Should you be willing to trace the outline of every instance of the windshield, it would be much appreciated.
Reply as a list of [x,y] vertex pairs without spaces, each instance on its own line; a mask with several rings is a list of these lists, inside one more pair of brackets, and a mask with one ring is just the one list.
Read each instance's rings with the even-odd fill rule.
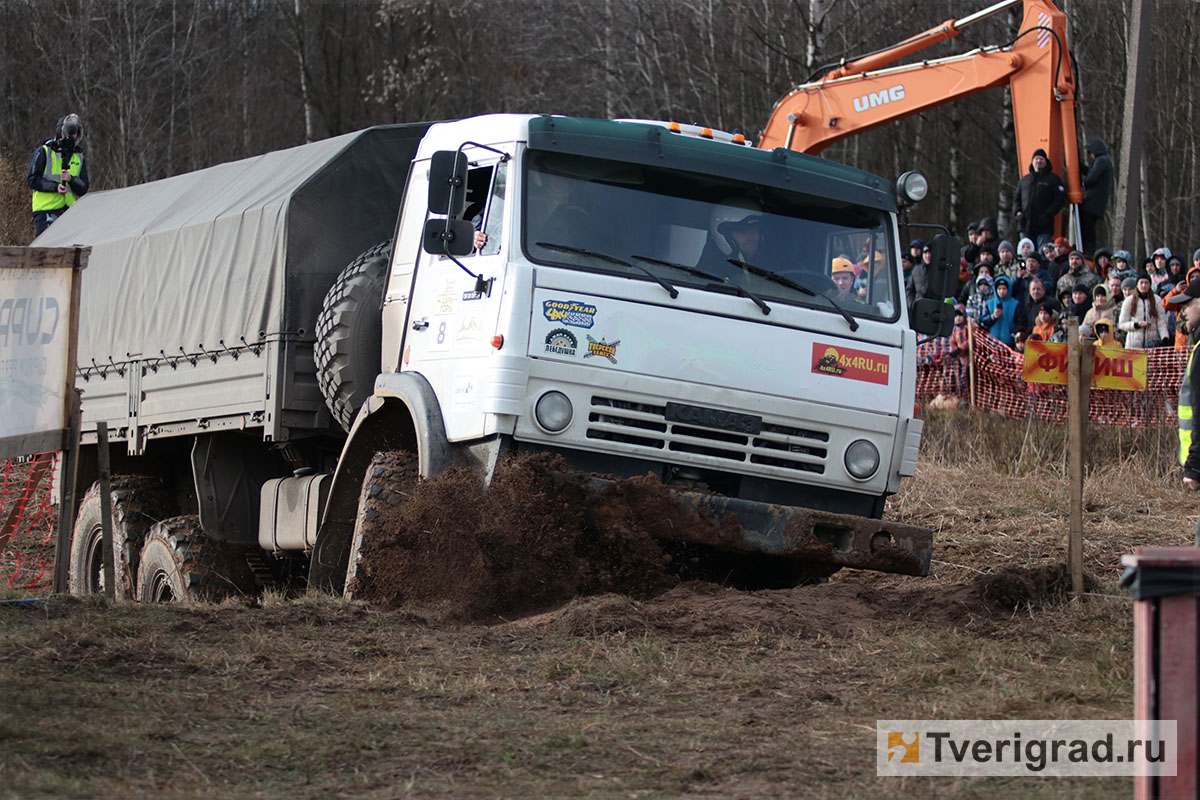
[[892,320],[898,318],[898,288],[888,213],[882,211],[724,179],[609,160],[530,150],[524,187],[524,252],[535,262],[660,282],[668,287],[685,286],[740,295],[760,305],[778,303],[809,306],[833,314]]

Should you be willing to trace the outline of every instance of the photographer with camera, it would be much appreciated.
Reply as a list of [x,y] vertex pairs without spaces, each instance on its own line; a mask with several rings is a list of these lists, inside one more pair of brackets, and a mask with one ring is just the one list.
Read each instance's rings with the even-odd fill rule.
[[32,192],[32,206],[35,229],[38,236],[81,196],[88,191],[89,183],[84,156],[80,148],[83,133],[82,124],[77,114],[68,114],[59,120],[54,138],[43,143],[32,155],[27,175],[27,182]]

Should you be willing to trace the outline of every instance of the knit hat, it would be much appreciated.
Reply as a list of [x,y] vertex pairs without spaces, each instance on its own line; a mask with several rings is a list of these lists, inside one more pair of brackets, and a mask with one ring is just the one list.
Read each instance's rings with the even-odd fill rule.
[[1057,236],[1053,241],[1054,245],[1057,246],[1069,247],[1069,243],[1067,239],[1062,236]]
[[1069,258],[1073,256],[1079,256],[1080,260],[1084,260],[1084,254],[1080,251],[1076,249],[1069,252],[1068,257]]
[[1177,255],[1171,255],[1167,261],[1168,267],[1172,263],[1179,263],[1181,267],[1183,265],[1183,261],[1181,257]]
[[997,247],[997,252],[1007,250],[1015,255],[1017,251],[1010,242],[1006,240],[1002,240]]
[[1125,277],[1122,282],[1122,289],[1135,289],[1137,285],[1137,278],[1133,277]]
[[1045,150],[1041,148],[1037,148],[1033,153],[1031,159],[1040,156],[1048,159],[1048,156]]
[[1081,282],[1077,282],[1072,289],[1072,292],[1079,292],[1088,293],[1088,289],[1087,285]]
[[1193,257],[1193,261],[1200,259],[1200,249],[1198,249],[1194,252]]
[[1006,287],[1011,288],[1011,280],[1006,276],[1002,275],[994,278],[994,286],[999,286],[1002,282]]

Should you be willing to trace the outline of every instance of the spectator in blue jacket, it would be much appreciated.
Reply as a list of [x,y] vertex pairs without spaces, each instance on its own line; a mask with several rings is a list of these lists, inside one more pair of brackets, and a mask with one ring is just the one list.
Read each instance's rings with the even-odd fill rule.
[[999,276],[994,281],[994,296],[988,299],[986,306],[987,312],[981,321],[984,328],[989,330],[991,335],[1010,347],[1014,346],[1013,332],[1019,327],[1025,327],[1025,319],[1019,302],[1010,295],[1010,279],[1005,276]]

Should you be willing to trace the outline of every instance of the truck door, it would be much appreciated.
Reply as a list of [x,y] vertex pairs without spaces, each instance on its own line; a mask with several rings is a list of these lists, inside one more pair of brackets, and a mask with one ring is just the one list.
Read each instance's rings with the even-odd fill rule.
[[476,292],[476,281],[448,257],[421,253],[414,280],[401,369],[419,371],[432,385],[442,407],[448,437],[453,440],[484,434],[484,416],[480,409],[482,362],[492,356],[491,338],[495,336],[504,275],[505,255],[511,238],[507,223],[511,162],[491,152],[468,150],[467,200],[463,218],[471,221],[476,231],[485,235],[487,243],[459,260],[472,272],[493,280],[490,293]]

